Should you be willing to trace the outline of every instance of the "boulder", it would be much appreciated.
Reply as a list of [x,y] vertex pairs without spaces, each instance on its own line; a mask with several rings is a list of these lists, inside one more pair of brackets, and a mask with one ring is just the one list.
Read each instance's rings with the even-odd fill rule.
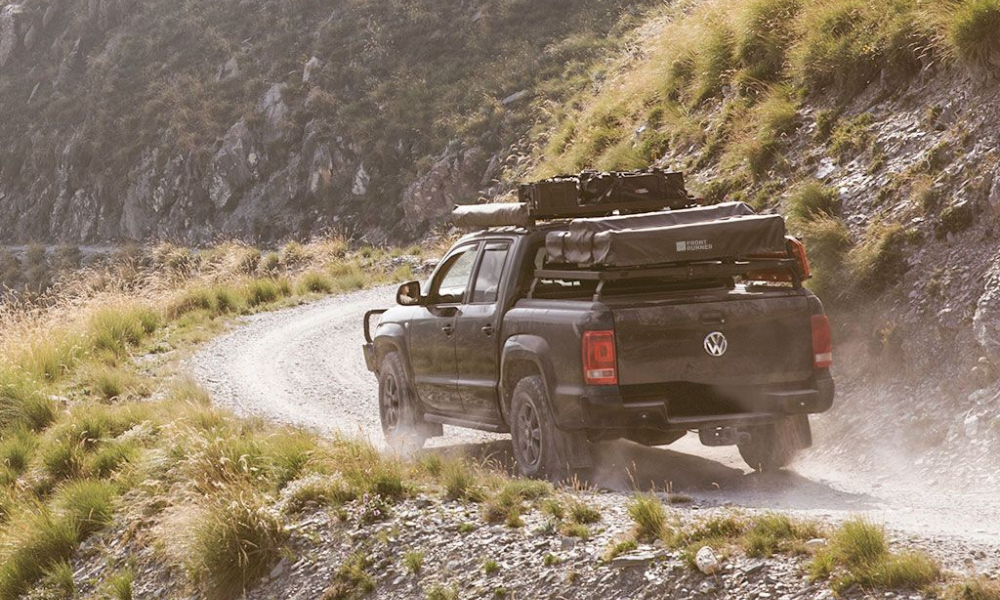
[[237,195],[253,178],[252,162],[251,158],[253,141],[245,120],[241,119],[228,130],[219,149],[213,157],[209,193],[210,200],[216,209],[230,208]]
[[304,67],[302,79],[303,83],[308,83],[315,75],[315,71],[322,68],[323,62],[317,56],[312,56],[306,63]]
[[703,546],[696,552],[695,561],[696,566],[703,574],[710,575],[717,573],[720,568],[720,563],[713,549],[708,546]]
[[1000,359],[1000,255],[992,259],[992,264],[987,273],[984,290],[978,301],[973,319],[973,331],[976,339],[994,364]]
[[21,39],[21,30],[22,26],[21,22],[25,13],[24,7],[19,4],[9,4],[0,8],[0,68],[6,65],[14,51],[19,47]]
[[264,119],[263,128],[263,137],[265,144],[271,144],[284,138],[288,130],[287,119],[290,111],[283,99],[283,93],[288,85],[281,83],[275,83],[268,90],[257,106],[258,112],[262,114]]
[[429,170],[415,180],[405,189],[402,199],[402,205],[404,213],[404,228],[410,231],[416,231],[429,224],[440,222],[449,216],[456,203],[471,203],[477,199],[479,187],[489,159],[479,147],[467,147],[458,142],[453,141],[435,161]]

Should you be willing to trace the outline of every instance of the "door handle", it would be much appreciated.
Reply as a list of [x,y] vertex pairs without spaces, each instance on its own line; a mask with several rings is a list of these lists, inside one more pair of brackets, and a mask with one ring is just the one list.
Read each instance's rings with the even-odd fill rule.
[[442,326],[442,330],[445,334],[447,336],[451,336],[454,330],[454,329],[453,325],[449,324]]
[[491,336],[494,332],[495,330],[493,325],[491,324],[490,324],[483,327],[482,328],[483,333],[487,336]]

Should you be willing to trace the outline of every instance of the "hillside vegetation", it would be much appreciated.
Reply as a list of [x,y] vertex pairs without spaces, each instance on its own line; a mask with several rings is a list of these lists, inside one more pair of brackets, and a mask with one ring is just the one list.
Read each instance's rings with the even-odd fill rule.
[[[761,209],[785,211],[793,231],[805,237],[818,271],[812,285],[828,300],[872,298],[900,280],[906,269],[907,244],[919,241],[922,231],[900,226],[914,217],[937,217],[929,233],[939,238],[970,226],[975,203],[948,203],[944,194],[966,183],[967,174],[945,169],[977,143],[974,120],[956,122],[955,113],[977,108],[957,102],[948,107],[948,123],[940,119],[945,108],[931,95],[917,109],[923,130],[948,134],[904,147],[887,148],[911,122],[892,118],[899,107],[912,114],[915,98],[905,98],[931,76],[962,89],[988,85],[1000,65],[1000,3],[990,0],[953,0],[948,2],[823,0],[712,1],[683,3],[670,10],[662,25],[646,38],[641,58],[624,60],[608,82],[584,91],[555,115],[537,156],[536,174],[547,175],[586,168],[627,169],[664,164],[693,174],[696,189],[707,201],[744,200]],[[845,192],[844,181],[860,170],[869,180],[853,180]],[[900,199],[913,199],[906,211],[892,210]],[[862,212],[852,229],[843,219]],[[862,194],[875,196],[865,201],[843,202]],[[993,170],[988,160],[982,170]]]

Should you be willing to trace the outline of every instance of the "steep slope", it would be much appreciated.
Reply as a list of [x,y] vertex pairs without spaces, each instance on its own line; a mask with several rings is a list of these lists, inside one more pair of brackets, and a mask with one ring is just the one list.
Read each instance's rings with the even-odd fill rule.
[[640,49],[622,56],[605,81],[584,92],[549,124],[546,135],[537,142],[533,165],[539,175],[588,167],[609,168],[661,165],[686,170],[706,200],[745,200],[765,211],[784,211],[794,232],[804,237],[817,275],[811,283],[835,317],[841,391],[836,409],[821,424],[822,444],[854,465],[912,474],[931,473],[930,463],[947,466],[977,484],[996,482],[995,465],[1000,452],[1000,360],[1000,271],[996,228],[1000,197],[1000,110],[995,103],[1000,52],[1000,3],[990,0],[961,0],[930,4],[911,1],[722,0],[684,4],[647,28]]
[[509,149],[527,132],[541,97],[558,98],[589,81],[591,63],[636,23],[646,0],[616,2],[499,0],[449,2],[405,0],[216,0],[0,0],[0,217],[5,223],[0,242],[171,239],[195,244],[225,235],[263,241],[305,236],[333,228],[381,241],[390,234],[415,237],[459,199],[473,200],[502,174]]

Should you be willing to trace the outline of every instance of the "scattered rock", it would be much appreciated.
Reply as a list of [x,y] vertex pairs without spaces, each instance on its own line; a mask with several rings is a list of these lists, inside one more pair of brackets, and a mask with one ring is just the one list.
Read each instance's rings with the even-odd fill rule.
[[710,575],[717,573],[720,568],[720,563],[714,551],[711,547],[705,546],[698,550],[695,559],[696,566],[703,574]]

